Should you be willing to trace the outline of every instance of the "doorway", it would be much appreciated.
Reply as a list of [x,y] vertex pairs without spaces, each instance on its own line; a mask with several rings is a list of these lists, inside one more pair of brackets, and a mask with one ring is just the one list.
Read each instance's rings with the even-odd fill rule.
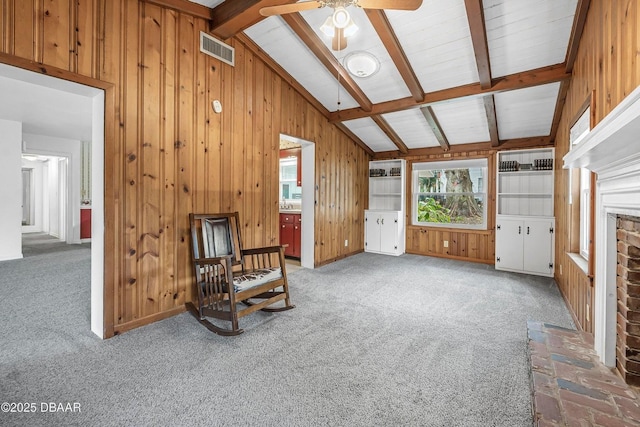
[[315,266],[315,243],[315,148],[315,143],[285,134],[280,134],[280,141],[284,141],[295,144],[301,148],[301,195],[300,200],[302,224],[301,231],[300,265],[305,268],[313,269]]
[[[0,119],[22,123],[22,151],[43,155],[59,155],[69,149],[63,140],[72,141],[90,140],[93,155],[91,162],[92,223],[91,266],[91,331],[103,339],[105,335],[104,302],[104,152],[105,126],[105,84],[97,81],[95,87],[54,77],[29,70],[31,65],[16,60],[21,66],[14,66],[0,62],[0,80],[3,96],[0,100]],[[63,205],[65,219],[62,234],[75,243],[80,243],[80,204],[79,150],[64,156],[63,162],[69,162],[59,178],[68,184],[61,190],[69,202]],[[60,69],[58,74],[73,78],[72,74]],[[15,162],[21,162],[20,157],[16,157]],[[14,61],[5,57],[3,61]],[[86,82],[92,79],[82,78]]]

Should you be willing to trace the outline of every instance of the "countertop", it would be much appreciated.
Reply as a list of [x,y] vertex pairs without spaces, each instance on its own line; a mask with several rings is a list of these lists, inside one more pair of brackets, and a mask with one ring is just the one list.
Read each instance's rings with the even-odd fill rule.
[[280,209],[279,213],[280,212],[282,214],[301,214],[301,209]]

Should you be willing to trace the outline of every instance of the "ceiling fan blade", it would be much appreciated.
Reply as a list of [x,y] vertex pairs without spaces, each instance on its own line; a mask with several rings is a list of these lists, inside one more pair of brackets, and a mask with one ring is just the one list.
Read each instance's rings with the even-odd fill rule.
[[332,40],[332,49],[335,51],[339,51],[345,49],[347,46],[347,39],[344,35],[344,29],[342,28],[337,28],[336,27],[334,36]]
[[290,4],[271,6],[261,8],[259,12],[262,16],[268,16],[285,14],[303,11],[323,7],[323,4],[319,1],[308,1],[306,2],[296,3]]
[[423,0],[358,0],[357,3],[358,6],[367,9],[384,9],[407,10],[415,10],[419,8],[422,4]]

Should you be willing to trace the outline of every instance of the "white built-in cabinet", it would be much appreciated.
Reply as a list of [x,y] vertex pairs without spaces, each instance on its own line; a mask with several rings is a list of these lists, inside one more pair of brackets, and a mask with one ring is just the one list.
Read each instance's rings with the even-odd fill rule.
[[497,269],[552,277],[554,272],[554,244],[555,220],[553,210],[554,193],[553,148],[504,151],[498,153],[496,183],[497,183],[496,204],[497,213],[495,239],[495,268]]
[[402,159],[393,160],[373,161],[369,162],[369,209],[365,211],[365,251],[369,252],[399,256],[405,252],[405,219],[406,161]]

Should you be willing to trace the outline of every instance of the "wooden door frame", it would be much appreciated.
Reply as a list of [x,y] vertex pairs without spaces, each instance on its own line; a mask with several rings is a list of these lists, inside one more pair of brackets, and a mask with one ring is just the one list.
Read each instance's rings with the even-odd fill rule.
[[[4,53],[0,53],[0,63],[56,78],[93,87],[104,91],[104,201],[104,232],[103,289],[103,338],[111,338],[114,334],[114,294],[115,290],[116,264],[116,234],[117,203],[113,203],[120,177],[116,175],[115,157],[115,103],[116,89],[114,84],[81,75],[55,67],[46,65]],[[106,248],[113,248],[107,251]]]

